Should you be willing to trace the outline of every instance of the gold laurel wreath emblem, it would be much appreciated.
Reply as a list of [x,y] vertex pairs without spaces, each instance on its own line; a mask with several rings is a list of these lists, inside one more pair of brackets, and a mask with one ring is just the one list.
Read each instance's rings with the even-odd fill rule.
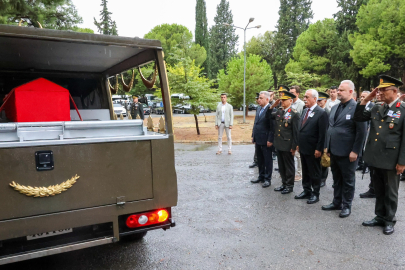
[[75,176],[68,180],[60,184],[52,186],[46,187],[34,187],[21,185],[17,183],[13,182],[9,184],[12,187],[17,191],[27,196],[40,197],[45,197],[54,196],[63,192],[67,190],[73,186],[76,182],[76,180],[81,177],[76,175]]

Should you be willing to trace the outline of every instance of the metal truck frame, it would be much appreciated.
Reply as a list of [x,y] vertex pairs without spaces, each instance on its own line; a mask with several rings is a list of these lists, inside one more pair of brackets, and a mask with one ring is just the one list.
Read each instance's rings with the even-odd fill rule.
[[[146,231],[157,229],[167,229],[175,225],[170,208],[177,205],[177,180],[174,162],[174,149],[171,102],[163,52],[160,41],[23,27],[0,25],[0,97],[4,98],[14,87],[40,77],[53,81],[68,89],[76,103],[84,121],[79,121],[76,111],[71,107],[71,121],[62,122],[20,123],[8,122],[3,112],[0,124],[0,194],[0,265],[119,241],[121,237],[132,235],[136,238],[143,237]],[[143,126],[143,120],[117,120],[113,110],[109,79],[113,80],[123,72],[154,62],[156,66],[164,105],[164,117],[160,121],[160,129],[152,131]]]

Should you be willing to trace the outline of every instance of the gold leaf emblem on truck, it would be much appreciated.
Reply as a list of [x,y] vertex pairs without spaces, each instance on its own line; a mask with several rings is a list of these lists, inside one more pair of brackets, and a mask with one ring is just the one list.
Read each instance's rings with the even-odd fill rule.
[[60,184],[52,186],[46,187],[34,187],[21,185],[17,183],[13,182],[9,184],[12,187],[17,191],[27,196],[40,197],[45,197],[54,196],[63,192],[67,190],[73,186],[76,182],[76,181],[80,176],[75,175],[75,176],[68,180]]

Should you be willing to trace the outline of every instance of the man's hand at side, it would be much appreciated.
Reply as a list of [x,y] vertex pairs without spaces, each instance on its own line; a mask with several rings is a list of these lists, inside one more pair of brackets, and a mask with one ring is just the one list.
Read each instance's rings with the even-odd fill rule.
[[398,175],[404,172],[405,168],[405,165],[396,164],[398,165],[396,165],[397,175]]
[[217,131],[219,127],[216,125],[215,127]]
[[315,158],[317,158],[321,157],[321,151],[315,150]]
[[229,126],[229,129],[232,129],[232,126]]
[[267,147],[270,147],[274,144],[268,141],[267,142]]
[[357,160],[358,154],[354,153],[356,152],[352,152],[349,154],[349,158],[350,162],[353,162]]

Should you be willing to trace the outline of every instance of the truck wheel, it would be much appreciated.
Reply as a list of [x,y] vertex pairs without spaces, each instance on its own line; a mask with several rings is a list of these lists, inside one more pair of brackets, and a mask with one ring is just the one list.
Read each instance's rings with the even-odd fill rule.
[[127,241],[138,241],[142,239],[146,236],[147,232],[148,231],[144,232],[132,234],[122,237],[122,240]]

